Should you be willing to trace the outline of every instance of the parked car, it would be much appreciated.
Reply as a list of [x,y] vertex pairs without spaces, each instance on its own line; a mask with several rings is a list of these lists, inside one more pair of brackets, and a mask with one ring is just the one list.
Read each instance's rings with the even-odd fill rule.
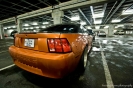
[[103,31],[99,31],[98,34],[99,37],[106,37],[106,33]]
[[93,36],[93,40],[95,40],[95,33],[90,29],[86,30],[88,31],[88,34]]
[[113,34],[118,35],[124,35],[124,31],[117,31]]
[[72,72],[78,67],[84,71],[86,67],[87,63],[88,54],[90,51],[92,42],[92,38],[90,35],[86,35],[83,29],[80,28],[80,25],[74,24],[57,24],[59,25],[54,25],[47,28],[43,29],[38,32],[30,33],[17,33],[15,36],[14,45],[10,46],[9,49],[10,54],[15,64],[19,67],[27,71],[43,76],[51,78],[61,78],[67,75]]
[[14,38],[15,37],[15,33],[17,33],[19,32],[15,30],[11,32],[10,36]]

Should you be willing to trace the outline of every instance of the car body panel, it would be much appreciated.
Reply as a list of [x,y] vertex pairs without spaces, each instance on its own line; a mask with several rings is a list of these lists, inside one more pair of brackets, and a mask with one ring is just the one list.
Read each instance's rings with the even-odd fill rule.
[[[59,33],[60,32],[56,33],[19,33],[15,34],[15,41],[14,45],[9,47],[9,50],[10,54],[13,59],[14,63],[19,67],[30,72],[43,76],[53,78],[61,78],[65,76],[74,70],[77,66],[80,60],[80,59],[85,47],[88,46],[88,51],[90,51],[91,47],[92,40],[92,36],[87,35],[84,33]],[[68,42],[71,48],[71,52],[63,53],[58,53],[54,52],[54,53],[49,51],[48,43],[48,39],[51,39],[49,38],[56,39],[67,39]],[[30,39],[34,40],[34,47],[29,47],[25,46],[25,39]]]

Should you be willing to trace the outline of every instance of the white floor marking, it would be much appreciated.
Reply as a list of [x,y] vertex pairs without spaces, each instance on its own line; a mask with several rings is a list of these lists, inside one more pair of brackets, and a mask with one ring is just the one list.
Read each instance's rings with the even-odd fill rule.
[[[110,72],[107,64],[106,59],[104,55],[104,53],[105,52],[101,51],[102,59],[104,69],[106,81],[107,85],[106,84],[107,88],[114,88],[114,84],[113,83]],[[100,41],[99,42],[100,47],[102,50],[102,47]]]
[[0,71],[7,69],[11,67],[15,66],[15,64],[11,64],[13,65],[10,65],[0,69]]
[[9,50],[4,50],[6,51],[1,51],[0,53],[7,52]]

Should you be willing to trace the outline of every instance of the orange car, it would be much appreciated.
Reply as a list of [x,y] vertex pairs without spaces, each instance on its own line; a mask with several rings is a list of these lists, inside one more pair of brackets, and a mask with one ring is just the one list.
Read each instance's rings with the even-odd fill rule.
[[15,34],[15,38],[14,45],[10,46],[9,49],[10,54],[12,57],[15,64],[19,67],[27,71],[43,76],[51,78],[61,78],[67,75],[71,72],[75,70],[75,68],[79,65],[83,69],[85,69],[87,62],[87,54],[90,50],[91,48],[92,36],[87,35],[87,33],[84,33],[84,28],[82,28],[81,30],[80,25],[72,24],[59,24],[40,30],[40,32],[32,33],[19,33]]

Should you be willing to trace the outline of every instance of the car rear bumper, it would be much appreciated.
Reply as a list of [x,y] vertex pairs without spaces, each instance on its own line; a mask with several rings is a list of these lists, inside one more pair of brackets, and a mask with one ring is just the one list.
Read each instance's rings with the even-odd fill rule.
[[75,69],[76,65],[77,67],[78,60],[75,56],[73,52],[64,54],[50,53],[41,52],[37,51],[29,50],[21,48],[16,47],[14,46],[10,46],[9,49],[10,54],[12,57],[15,64],[19,67],[30,72],[43,76],[51,78],[61,78],[63,77]]

